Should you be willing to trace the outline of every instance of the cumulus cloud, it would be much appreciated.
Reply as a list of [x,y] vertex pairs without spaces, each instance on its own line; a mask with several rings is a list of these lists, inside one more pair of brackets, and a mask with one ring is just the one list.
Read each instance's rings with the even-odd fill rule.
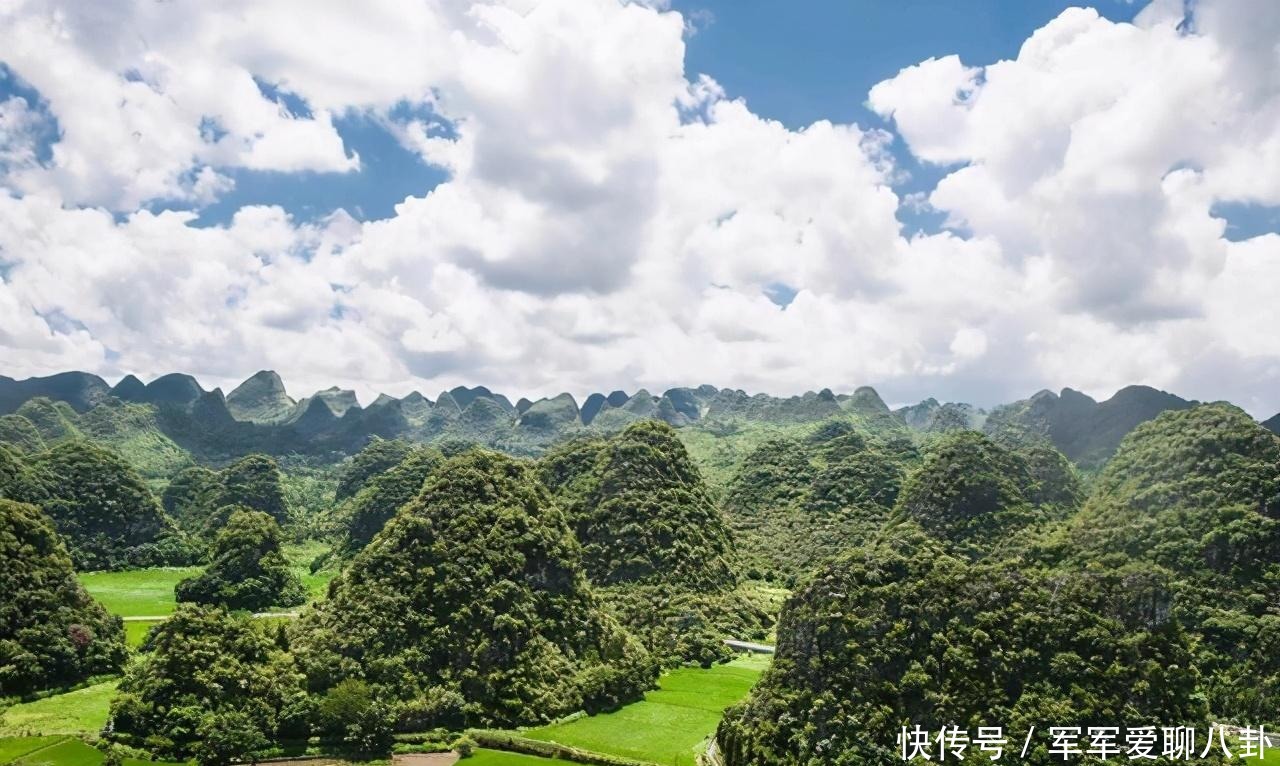
[[[867,98],[916,157],[948,171],[927,197],[897,195],[889,131],[822,121],[795,131],[755,113],[705,74],[684,71],[689,23],[662,3],[586,0],[327,3],[112,0],[91,5],[26,0],[0,5],[0,61],[40,97],[0,102],[0,333],[9,376],[76,368],[112,375],[185,370],[224,387],[262,366],[282,371],[297,395],[334,383],[396,394],[480,382],[518,395],[709,383],[780,393],[873,383],[898,402],[931,394],[988,404],[1067,384],[1100,394],[1140,381],[1202,398],[1230,396],[1263,415],[1280,407],[1280,354],[1273,286],[1280,283],[1280,235],[1228,242],[1215,203],[1280,204],[1280,13],[1262,0],[1201,0],[1188,20],[1181,2],[1155,1],[1130,25],[1072,8],[1035,33],[1012,61],[925,60],[875,87]],[[277,206],[243,207],[226,226],[197,226],[197,209],[230,189],[230,169],[361,173],[337,126],[350,113],[372,118],[448,179],[403,201],[388,219],[358,223],[340,210],[318,221],[296,221]],[[903,206],[944,212],[949,230],[906,236],[896,217]],[[47,158],[36,158],[35,131],[52,120],[58,129]],[[193,211],[149,212],[155,200],[185,201]],[[795,297],[783,307],[769,298],[781,289]]]

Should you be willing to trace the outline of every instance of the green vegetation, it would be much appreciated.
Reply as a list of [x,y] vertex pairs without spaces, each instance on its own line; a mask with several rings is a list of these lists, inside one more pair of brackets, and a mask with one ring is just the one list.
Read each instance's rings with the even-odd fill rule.
[[0,499],[0,697],[72,684],[94,675],[117,671],[125,658],[124,634],[120,621],[93,600],[75,578],[70,557],[47,516],[33,506]]
[[[416,498],[426,480],[444,461],[444,455],[435,448],[423,447],[407,451],[399,462],[384,470],[363,480],[356,493],[339,512],[343,520],[343,541],[339,543],[339,553],[349,556],[366,546],[400,508]],[[375,442],[357,456],[366,455],[377,445],[391,445],[395,442]],[[379,457],[388,457],[389,447],[381,447],[378,451]],[[344,480],[351,484],[350,477],[344,473]]]
[[0,714],[0,736],[9,736],[32,732],[51,735],[56,734],[98,734],[107,722],[110,701],[117,688],[117,682],[113,680],[96,684],[72,691],[14,705]]
[[[67,737],[42,737],[38,738],[0,739],[0,763],[13,763],[17,766],[104,766],[106,759],[104,752],[94,748],[79,739]],[[185,766],[185,764],[177,764],[127,757],[119,761],[120,766]],[[12,761],[7,759],[11,749],[14,754]]]
[[1280,620],[1272,607],[1280,597],[1280,440],[1234,406],[1217,404],[1164,414],[1131,433],[1101,476],[1086,506],[1047,547],[1047,554],[1064,557],[1066,565],[1114,568],[1122,562],[1136,561],[1175,572],[1179,582],[1179,608],[1202,639],[1197,663],[1205,677],[1204,690],[1216,714],[1262,720],[1280,703],[1280,657],[1272,648],[1280,633]]
[[337,574],[336,570],[328,568],[317,568],[313,570],[313,563],[330,549],[326,543],[318,540],[309,540],[301,543],[288,543],[283,546],[283,552],[292,572],[302,584],[309,600],[317,600],[325,596],[330,582]]
[[189,467],[174,475],[162,496],[165,510],[174,517],[185,530],[200,538],[212,541],[237,509],[246,509],[265,513],[282,526],[289,524],[293,519],[290,507],[285,497],[284,478],[277,462],[272,458],[259,454],[252,454],[237,461],[221,471],[215,472],[201,466]]
[[1010,445],[1048,444],[1063,452],[1071,461],[1089,471],[1097,470],[1115,453],[1123,438],[1135,428],[1165,412],[1187,409],[1194,404],[1176,396],[1144,386],[1129,386],[1119,391],[1110,399],[1100,403],[1085,395],[1068,388],[1059,395],[1044,390],[1029,399],[996,408],[985,422],[984,430],[1000,443]]
[[233,609],[259,611],[273,605],[288,607],[302,604],[307,597],[299,577],[291,570],[281,550],[280,526],[268,514],[243,508],[234,512],[219,533],[213,547],[211,564],[200,575],[179,582],[176,587],[176,597],[179,602],[192,602],[209,605],[220,605]]
[[124,623],[127,646],[131,649],[136,649],[142,646],[145,642],[151,628],[163,620],[151,620],[145,621],[131,620]]
[[586,573],[624,624],[641,638],[648,650],[665,664],[692,661],[707,664],[724,657],[727,651],[720,640],[723,635],[762,635],[770,618],[736,590],[735,556],[729,530],[700,474],[671,427],[656,421],[639,421],[610,439],[575,441],[549,453],[539,463],[539,475],[568,514],[583,550]]
[[750,576],[790,584],[820,562],[872,536],[890,515],[906,471],[918,461],[916,449],[893,431],[872,436],[848,418],[836,418],[817,425],[793,437],[767,440],[746,456],[726,491],[724,505]]
[[583,717],[526,732],[530,738],[562,744],[586,750],[673,766],[693,766],[697,755],[714,732],[725,709],[744,698],[766,665],[762,660],[742,660],[726,665],[718,665],[709,669],[683,668],[670,671],[661,677],[658,689],[647,693],[644,700],[624,707],[615,712]]
[[28,754],[18,761],[19,766],[97,766],[104,760],[101,753],[78,739],[69,738]]
[[11,465],[0,472],[12,475],[0,489],[8,498],[39,504],[52,519],[65,540],[78,569],[87,570],[188,563],[194,552],[163,512],[144,481],[120,455],[87,442],[72,440],[35,456],[26,465],[5,449],[0,461]]
[[237,461],[218,474],[219,487],[210,506],[215,510],[231,506],[238,506],[265,513],[282,526],[288,524],[291,519],[290,510],[284,496],[282,473],[276,461],[268,455],[252,454]]
[[452,459],[433,474],[416,500],[394,517],[333,584],[329,598],[304,612],[293,638],[293,649],[313,689],[328,689],[349,678],[365,679],[424,723],[446,724],[454,719],[482,725],[536,723],[582,709],[603,710],[637,697],[654,676],[645,651],[603,611],[581,571],[581,552],[563,513],[555,507],[526,464],[495,453],[475,450]]
[[536,756],[485,749],[478,749],[467,761],[467,766],[548,766],[546,764],[569,763],[558,759],[549,759]]
[[959,431],[945,434],[927,450],[923,465],[908,479],[901,492],[898,509],[903,515],[917,522],[928,532],[975,556],[1006,542],[1011,534],[1046,517],[1026,497],[1034,484],[1024,460],[976,432]]
[[355,496],[370,479],[389,470],[403,462],[411,452],[411,445],[402,440],[386,440],[375,437],[371,442],[353,456],[341,469],[335,494],[335,500],[339,502]]
[[732,544],[721,514],[713,502],[700,475],[671,427],[653,420],[636,423],[606,442],[575,444],[544,459],[543,479],[569,514],[583,549],[588,575],[596,584],[638,583],[678,585],[713,591],[733,587]]
[[47,736],[29,736],[0,738],[0,763],[12,763],[21,757],[35,751],[63,741],[65,737]]
[[[1208,709],[1197,690],[1200,674],[1191,664],[1194,640],[1169,607],[1173,597],[1167,575],[1141,568],[1091,573],[1047,573],[1020,562],[968,562],[908,523],[881,539],[824,567],[788,602],[779,625],[778,657],[748,700],[728,713],[717,736],[728,765],[760,764],[890,763],[900,758],[895,745],[898,728],[906,722],[934,730],[947,723],[972,728],[994,717],[1016,731],[1049,719],[1067,727],[1102,720],[1124,727],[1155,720],[1207,727]],[[1028,753],[1028,763],[1050,763],[1043,743]]]
[[273,741],[307,736],[314,707],[303,690],[303,679],[269,630],[248,618],[231,616],[220,608],[184,606],[156,629],[151,651],[143,653],[129,667],[110,709],[118,737],[130,744],[145,747],[163,756],[197,756],[205,763],[224,763],[231,758],[249,756]]
[[169,615],[176,607],[174,589],[178,582],[198,574],[203,570],[199,567],[184,567],[180,568],[154,568],[124,571],[79,573],[78,578],[88,592],[113,614],[123,617],[161,617]]
[[[1203,729],[1212,720],[1267,720],[1280,697],[1280,666],[1274,658],[1280,623],[1271,611],[1280,572],[1280,440],[1233,406],[1208,405],[1166,412],[1127,435],[1082,509],[1074,510],[1081,492],[1073,469],[1041,446],[1013,453],[973,433],[951,433],[927,447],[923,466],[908,479],[891,522],[862,547],[823,567],[787,602],[779,623],[777,660],[748,700],[727,716],[717,735],[727,764],[886,763],[897,761],[896,730],[902,725],[974,727],[993,716],[1015,729],[1048,719],[1075,726],[1102,719],[1119,726],[1171,719]],[[1049,763],[1042,743],[1032,748],[1028,762]]]
[[0,417],[0,442],[11,446],[20,452],[29,453],[41,452],[45,447],[44,439],[31,421],[22,416],[14,414],[8,414]]
[[[690,763],[713,730],[728,766],[895,763],[898,726],[1136,723],[1270,722],[1280,697],[1280,438],[1229,405],[1196,405],[1150,389],[1132,388],[1101,404],[1068,390],[983,413],[965,405],[928,402],[892,413],[870,388],[843,397],[824,391],[783,399],[709,387],[592,396],[582,409],[567,395],[516,405],[482,387],[378,401],[361,410],[350,391],[329,390],[294,405],[275,374],[259,373],[226,402],[182,375],[107,389],[89,375],[36,383],[1,380],[0,507],[19,531],[1,537],[0,590],[0,695],[7,695],[0,734],[96,734],[111,709],[121,745],[210,765],[318,747],[356,757],[386,758],[398,732],[400,749],[453,740],[464,727],[540,727],[525,732],[471,731],[482,748],[472,762],[546,764],[559,746],[663,764]],[[0,740],[0,760],[98,766],[104,755],[76,740]],[[723,665],[725,636],[769,642],[781,601],[777,659],[748,695],[757,670]],[[309,601],[299,618],[252,619],[233,610],[272,610]],[[139,648],[119,681],[97,674],[121,672],[127,645]],[[504,740],[542,757],[495,752]],[[218,607],[176,606],[177,592]],[[1031,749],[1030,766],[1048,763],[1043,747]],[[122,624],[110,614],[163,619]]]

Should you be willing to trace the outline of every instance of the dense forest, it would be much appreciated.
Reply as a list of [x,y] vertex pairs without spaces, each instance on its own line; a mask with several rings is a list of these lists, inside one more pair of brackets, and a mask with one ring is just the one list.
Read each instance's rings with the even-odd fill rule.
[[[108,384],[81,372],[0,384],[0,694],[10,700],[71,688],[95,676],[123,674],[111,704],[109,741],[156,756],[224,764],[312,741],[356,757],[383,757],[406,737],[453,743],[470,730],[509,730],[618,708],[643,697],[665,669],[714,665],[734,656],[726,638],[776,644],[776,658],[748,698],[727,712],[714,739],[724,766],[891,763],[901,727],[1095,725],[1266,723],[1280,696],[1280,436],[1226,403],[1202,404],[1135,386],[1102,403],[1068,389],[991,409],[930,400],[894,411],[869,387],[843,396],[824,391],[783,399],[705,386],[665,391],[512,401],[481,386],[360,404],[352,392],[331,389],[294,401],[276,374],[261,371],[226,396],[183,375]],[[171,590],[179,606],[130,653],[123,625],[81,587],[76,573],[192,566]],[[307,572],[333,574],[318,594],[303,586]],[[1036,740],[1026,760],[1049,764],[1047,741]],[[289,545],[312,552],[301,570],[284,555]]]

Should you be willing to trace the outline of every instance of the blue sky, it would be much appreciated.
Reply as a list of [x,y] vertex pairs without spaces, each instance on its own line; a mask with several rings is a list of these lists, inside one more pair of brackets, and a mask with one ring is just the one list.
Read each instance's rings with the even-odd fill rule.
[[[926,58],[957,54],[968,65],[982,65],[1014,57],[1028,36],[1074,3],[1057,0],[974,0],[962,3],[945,0],[798,0],[779,13],[780,3],[761,0],[673,0],[670,7],[681,12],[696,31],[687,38],[686,71],[689,76],[706,73],[718,81],[732,98],[745,98],[755,113],[797,130],[819,120],[893,129],[864,104],[871,86]],[[405,196],[421,196],[449,177],[442,169],[430,166],[400,144],[382,122],[368,114],[354,111],[335,117],[335,126],[349,152],[361,157],[360,172],[287,172],[220,168],[235,183],[233,190],[200,209],[196,225],[222,225],[245,205],[280,205],[299,221],[319,220],[341,207],[359,221],[389,218]],[[1225,202],[1213,211],[1228,221],[1228,237],[1234,240],[1280,230],[1280,208]],[[890,147],[902,176],[894,189],[901,195],[929,192],[951,168],[921,163],[897,137]],[[940,230],[944,215],[904,206],[897,212],[908,233]],[[1131,21],[1143,4],[1126,0],[1101,0],[1091,5],[1112,21]],[[260,80],[262,90],[295,114],[309,116],[307,103]],[[35,102],[34,92],[9,76],[0,78],[0,100],[16,94]],[[39,147],[39,156],[46,160],[58,127],[51,116]],[[155,200],[149,209],[187,208],[188,204]]]
[[[980,65],[1015,56],[1024,39],[1071,4],[1057,0],[973,0],[961,3],[950,0],[800,0],[784,3],[755,0],[673,0],[672,5],[697,29],[687,40],[686,74],[710,74],[734,98],[745,98],[754,112],[796,130],[819,120],[859,124],[864,127],[891,127],[863,105],[871,86],[926,58],[957,53],[969,65]],[[235,181],[235,189],[200,210],[199,225],[225,224],[240,206],[278,204],[299,220],[317,220],[342,207],[358,220],[386,219],[407,195],[421,196],[448,177],[404,148],[377,118],[354,112],[336,117],[335,125],[348,151],[361,157],[361,171],[344,173],[258,171],[241,168],[219,169]],[[900,168],[908,174],[898,190],[903,193],[929,191],[946,170],[918,163],[898,139],[892,148]],[[1123,0],[1102,0],[1095,7],[1110,19],[1130,21],[1141,5]],[[904,208],[898,215],[909,227],[936,230],[943,216],[932,212],[922,215]],[[308,115],[306,103],[259,80],[262,90],[297,115]],[[33,92],[7,77],[0,79],[0,100],[16,93],[30,98]],[[1253,220],[1275,211],[1254,212],[1230,206],[1225,209]],[[51,128],[40,148],[44,157],[55,134]],[[156,211],[176,205],[158,200],[148,206]]]
[[[856,123],[864,127],[891,127],[864,105],[869,91],[877,83],[922,60],[956,54],[971,67],[1015,57],[1028,36],[1074,3],[1055,0],[802,0],[785,4],[766,0],[673,0],[672,7],[682,12],[699,30],[689,41],[686,63],[688,73],[710,73],[732,97],[745,97],[754,112],[798,129],[819,120]],[[919,163],[898,138],[891,147],[897,163],[906,176],[897,189],[902,194],[930,191],[947,169]],[[905,207],[897,214],[909,230],[937,230],[944,216],[935,212],[920,213]],[[1121,0],[1101,0],[1093,6],[1112,20],[1130,21],[1143,4]]]

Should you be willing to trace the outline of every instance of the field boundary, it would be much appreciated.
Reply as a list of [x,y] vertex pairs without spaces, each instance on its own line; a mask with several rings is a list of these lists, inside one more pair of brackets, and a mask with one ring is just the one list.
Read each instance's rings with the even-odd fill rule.
[[76,737],[69,735],[64,735],[50,743],[27,752],[20,755],[15,759],[14,763],[24,761],[48,749],[62,745]]
[[517,753],[599,766],[659,766],[652,762],[632,759],[589,751],[557,743],[531,739],[511,731],[471,729],[466,732],[480,747]]

